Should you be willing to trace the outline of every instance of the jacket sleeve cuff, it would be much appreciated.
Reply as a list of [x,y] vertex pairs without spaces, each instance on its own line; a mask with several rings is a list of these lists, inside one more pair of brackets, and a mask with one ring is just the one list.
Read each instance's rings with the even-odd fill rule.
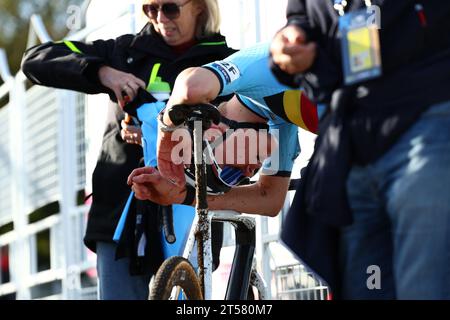
[[99,70],[102,66],[107,65],[101,60],[92,60],[94,61],[89,61],[83,71],[83,75],[91,82],[96,85],[98,85],[103,86],[99,78],[98,74]]

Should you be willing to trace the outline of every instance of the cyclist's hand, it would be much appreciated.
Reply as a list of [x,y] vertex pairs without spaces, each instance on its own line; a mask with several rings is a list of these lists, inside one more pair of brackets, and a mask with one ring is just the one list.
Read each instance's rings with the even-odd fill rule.
[[185,197],[185,187],[178,187],[166,179],[164,179],[156,169],[152,167],[144,167],[133,170],[130,175],[127,182],[135,193],[135,197],[141,200],[149,200],[162,205],[168,205],[176,203],[182,203]]
[[123,108],[127,102],[132,101],[136,97],[139,87],[145,89],[146,83],[132,74],[123,72],[108,66],[102,66],[98,72],[98,76],[101,83],[113,91],[115,95],[120,106]]
[[181,142],[177,141],[172,141],[172,133],[168,132],[162,132],[160,129],[158,133],[157,152],[157,156],[158,168],[162,176],[167,179],[171,181],[178,186],[181,187],[185,185],[184,165],[183,164],[182,159],[179,159],[179,155],[173,153],[175,146]]
[[141,145],[142,141],[141,139],[142,137],[142,133],[141,128],[136,126],[132,125],[126,123],[125,120],[122,120],[121,125],[122,129],[121,132],[121,136],[123,140],[130,144],[136,144]]
[[303,73],[312,66],[316,56],[316,44],[312,42],[307,42],[305,31],[295,25],[289,25],[276,34],[272,42],[270,50],[274,62],[284,71],[290,74]]

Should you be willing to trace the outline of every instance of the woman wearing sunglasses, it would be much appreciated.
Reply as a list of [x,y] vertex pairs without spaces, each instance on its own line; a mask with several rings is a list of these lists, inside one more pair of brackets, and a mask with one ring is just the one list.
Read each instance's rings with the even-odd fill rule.
[[[152,258],[146,275],[130,276],[130,265],[133,261],[126,259],[115,260],[116,246],[112,241],[114,230],[120,215],[129,195],[129,188],[126,183],[126,179],[131,170],[139,166],[139,161],[142,157],[142,149],[139,145],[126,143],[121,136],[121,123],[124,118],[123,107],[127,104],[141,105],[146,102],[155,102],[159,99],[167,99],[178,74],[188,67],[202,65],[216,59],[222,59],[234,51],[227,46],[225,39],[219,32],[219,17],[217,0],[146,0],[141,8],[150,21],[137,35],[128,34],[111,40],[99,40],[87,43],[66,41],[55,43],[46,43],[29,49],[25,54],[22,67],[25,74],[35,84],[75,90],[90,94],[107,93],[110,97],[109,114],[100,155],[93,176],[93,200],[89,215],[85,244],[97,254],[97,267],[99,279],[99,299],[148,299],[148,283],[152,272],[157,270],[161,261],[158,256],[161,250],[156,246],[148,245],[147,249],[152,252]],[[154,244],[159,240],[155,234],[155,239],[149,238],[147,243]],[[159,207],[155,205],[145,210],[155,211]],[[156,225],[156,222],[148,221],[149,226]],[[157,217],[154,213],[147,217]]]

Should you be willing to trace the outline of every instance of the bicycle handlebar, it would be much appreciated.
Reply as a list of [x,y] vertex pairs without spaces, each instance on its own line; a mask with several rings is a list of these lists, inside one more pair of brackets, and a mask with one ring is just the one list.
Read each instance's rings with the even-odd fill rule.
[[171,205],[167,205],[169,206],[159,206],[159,207],[161,211],[162,225],[166,241],[170,244],[172,244],[176,241],[175,230],[174,232],[173,213],[173,209]]
[[180,104],[169,107],[167,111],[170,119],[175,126],[179,125],[183,123],[197,120],[201,120],[203,122],[203,126],[210,127],[211,123],[219,124],[221,117],[220,113],[216,107],[210,104],[201,104],[193,105]]

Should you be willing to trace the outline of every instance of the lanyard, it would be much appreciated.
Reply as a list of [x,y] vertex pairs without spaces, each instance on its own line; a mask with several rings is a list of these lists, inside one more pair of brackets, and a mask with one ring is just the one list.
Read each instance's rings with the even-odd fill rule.
[[[340,16],[344,16],[345,12],[345,8],[347,7],[348,3],[349,0],[334,0],[334,4],[333,6]],[[371,0],[364,0],[366,7],[368,7],[372,6]]]

